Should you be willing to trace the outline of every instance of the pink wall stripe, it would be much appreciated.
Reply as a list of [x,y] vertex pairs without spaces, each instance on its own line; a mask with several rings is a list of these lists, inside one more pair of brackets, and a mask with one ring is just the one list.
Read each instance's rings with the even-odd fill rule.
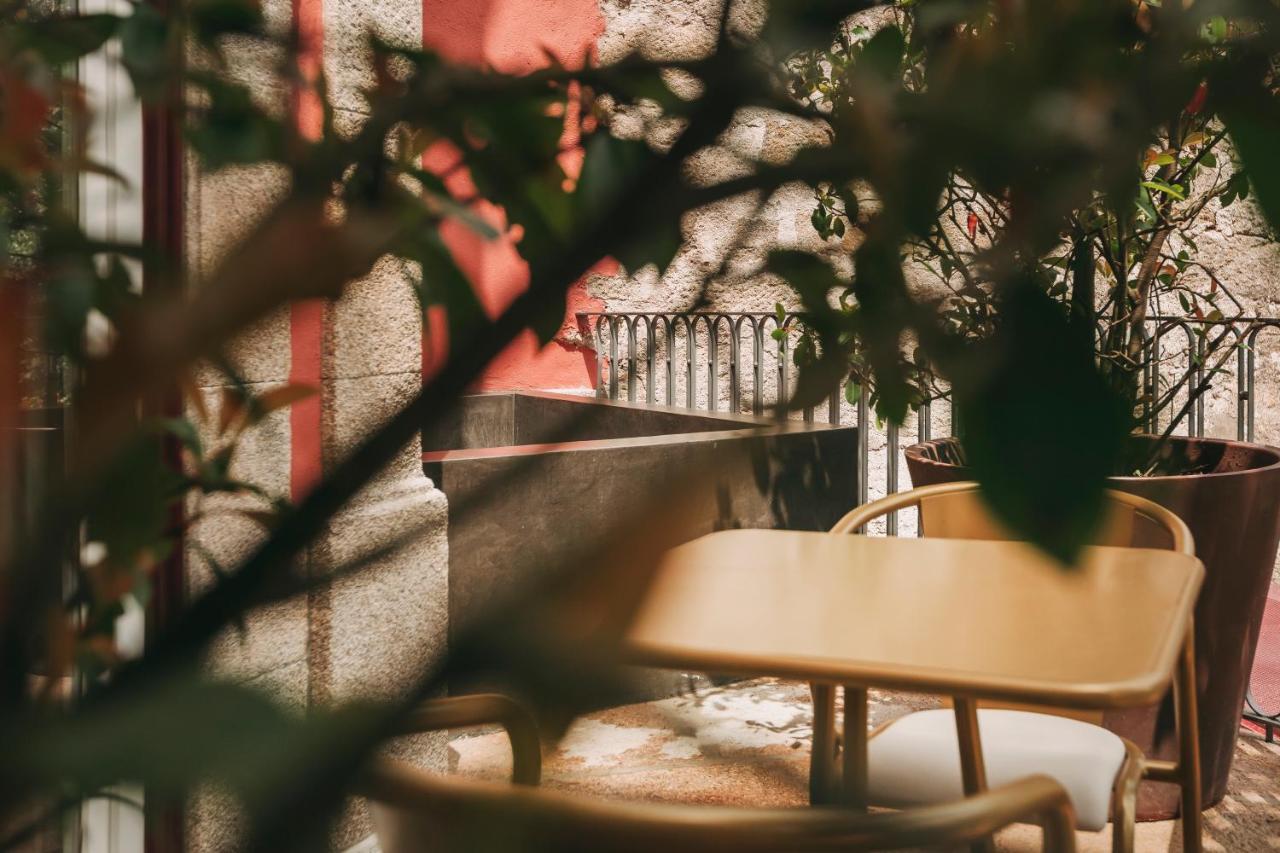
[[[296,501],[306,495],[323,476],[323,402],[320,393],[292,405],[290,412],[290,435],[291,439],[290,482],[291,498]],[[326,307],[324,300],[310,300],[290,305],[290,382],[321,387]],[[323,62],[323,0],[292,0],[293,21],[299,35],[301,47],[300,68],[304,77],[312,81],[318,78]],[[322,132],[323,106],[313,90],[305,89],[295,94],[292,106],[294,119],[301,134],[310,138],[318,138]]]

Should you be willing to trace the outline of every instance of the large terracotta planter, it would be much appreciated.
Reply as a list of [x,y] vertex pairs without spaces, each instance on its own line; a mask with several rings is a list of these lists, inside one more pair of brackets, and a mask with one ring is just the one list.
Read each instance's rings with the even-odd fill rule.
[[[1206,579],[1195,611],[1203,802],[1206,808],[1220,801],[1226,790],[1243,703],[1280,538],[1280,450],[1267,446],[1227,440],[1173,438],[1165,448],[1176,460],[1201,473],[1173,476],[1110,478],[1112,488],[1149,498],[1176,512],[1188,524],[1195,538],[1196,552],[1206,567]],[[905,451],[913,486],[969,479],[955,438],[917,444]],[[1150,755],[1173,757],[1175,746],[1170,742],[1155,745],[1156,707],[1106,715],[1104,725],[1140,745]],[[1139,819],[1168,819],[1177,812],[1177,792],[1171,785],[1145,783],[1139,799]],[[1151,443],[1155,437],[1140,436],[1134,441]]]

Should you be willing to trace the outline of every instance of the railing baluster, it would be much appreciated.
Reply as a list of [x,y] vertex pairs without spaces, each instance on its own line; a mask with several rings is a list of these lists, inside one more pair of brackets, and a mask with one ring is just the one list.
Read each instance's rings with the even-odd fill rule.
[[731,334],[730,341],[730,363],[729,367],[730,385],[730,397],[729,406],[731,411],[736,414],[741,413],[742,408],[741,345],[742,326],[747,317],[741,316],[730,323]]
[[635,402],[637,393],[636,384],[637,380],[636,361],[637,338],[636,329],[639,317],[632,317],[626,322],[628,343],[627,356],[627,398],[629,402]]
[[[1153,357],[1149,359],[1147,368],[1151,375],[1151,383],[1154,395],[1153,399],[1157,399],[1161,392],[1159,381],[1159,360],[1161,356],[1162,329],[1161,324],[1157,323],[1153,337]],[[1159,413],[1153,409],[1151,414],[1149,432],[1154,433],[1160,432],[1159,419]]]
[[931,405],[929,401],[925,401],[920,404],[918,411],[918,423],[917,432],[919,442],[931,441]]
[[1160,424],[1156,423],[1156,409],[1152,404],[1156,399],[1156,394],[1160,393],[1160,379],[1156,362],[1160,354],[1160,332],[1143,343],[1143,347],[1147,352],[1147,362],[1143,365],[1142,424],[1149,434],[1160,431]]
[[683,319],[683,323],[686,333],[686,407],[690,409],[695,408],[696,396],[696,385],[695,362],[696,335],[695,328],[686,314]]
[[777,418],[785,418],[789,409],[790,397],[788,383],[788,367],[789,339],[787,319],[778,328],[783,332],[778,339],[776,367],[777,367],[777,379],[778,395],[776,413]]
[[616,317],[610,320],[610,362],[609,399],[617,400],[619,391],[618,370],[619,347],[618,342],[618,323],[625,322],[624,318]]
[[1236,378],[1237,392],[1237,440],[1246,442],[1248,433],[1246,424],[1248,395],[1245,376],[1246,370],[1246,349],[1243,340],[1238,340],[1236,346],[1237,363],[1236,368],[1237,374]]
[[[1188,371],[1191,376],[1191,384],[1187,391],[1188,395],[1192,394],[1198,385],[1199,371],[1196,359],[1198,348],[1195,341],[1195,335],[1190,326],[1184,323],[1182,327],[1187,335]],[[1190,405],[1187,412],[1187,435],[1195,438],[1195,407],[1189,396]]]
[[1247,428],[1246,441],[1255,441],[1256,366],[1255,362],[1256,342],[1263,327],[1258,327],[1252,331],[1246,340],[1248,341],[1247,352]]
[[[1207,380],[1205,365],[1208,355],[1206,349],[1206,342],[1203,335],[1196,338],[1197,361],[1197,380],[1194,389],[1199,389]],[[1206,392],[1198,395],[1195,405],[1196,426],[1195,433],[1196,437],[1204,437],[1205,404]]]
[[607,398],[608,394],[606,389],[604,351],[605,353],[603,330],[606,319],[601,316],[595,318],[593,325],[594,330],[593,334],[596,345],[596,382],[597,396],[601,398]]
[[666,394],[666,404],[673,407],[675,403],[675,368],[674,364],[676,339],[675,334],[675,327],[673,317],[665,316],[667,340],[667,347],[665,360],[667,389]]
[[764,414],[764,320],[755,321],[754,315],[751,319],[751,414],[758,416]]
[[[887,425],[886,432],[886,495],[896,494],[898,490],[898,456],[900,452],[899,443],[899,428],[897,424],[891,422]],[[898,511],[894,510],[887,515],[886,522],[887,535],[896,536],[898,529]]]
[[717,376],[719,343],[718,336],[718,323],[714,317],[706,317],[705,324],[708,339],[706,368],[707,374],[707,401],[708,411],[713,412],[718,411],[718,399]]
[[657,352],[655,329],[656,318],[645,314],[642,318],[645,329],[646,364],[645,377],[645,403],[652,405],[655,401],[655,389],[656,379],[655,375]]
[[869,444],[868,393],[864,383],[860,388],[856,409],[857,417],[857,457],[858,461],[857,482],[857,497],[859,505],[867,503],[868,497],[868,481],[867,470],[869,466]]

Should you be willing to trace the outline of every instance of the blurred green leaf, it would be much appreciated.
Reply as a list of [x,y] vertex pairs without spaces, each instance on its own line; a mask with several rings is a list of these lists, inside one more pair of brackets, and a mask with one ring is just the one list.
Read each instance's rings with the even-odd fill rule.
[[[655,163],[658,157],[643,141],[618,139],[606,133],[597,133],[586,142],[585,158],[574,199],[576,220],[582,228],[590,227],[621,201],[622,192]],[[663,216],[650,219],[643,231],[620,234],[614,244],[600,247],[632,272],[650,263],[655,264],[661,274],[674,257],[682,242],[678,216]]]
[[964,371],[955,377],[954,387],[968,461],[990,507],[1010,528],[1068,565],[1095,533],[1103,518],[1105,478],[1116,473],[1130,425],[1126,404],[1112,390],[1096,368],[1090,330],[1072,325],[1063,307],[1026,281],[1007,293],[1000,304],[1000,318],[994,338],[974,346]]
[[31,50],[38,54],[47,62],[54,65],[61,65],[72,62],[98,49],[115,34],[122,20],[117,15],[97,13],[84,15],[6,22],[2,37],[14,51]]
[[232,34],[247,34],[259,32],[263,26],[262,4],[256,0],[195,0],[187,5],[186,10],[190,20],[193,33],[203,41],[209,42],[221,36]]
[[77,354],[82,352],[84,331],[88,314],[95,302],[96,278],[92,269],[83,264],[68,264],[55,269],[45,288],[46,310],[45,314],[46,340],[57,352]]
[[183,479],[181,474],[166,465],[160,435],[144,433],[136,438],[108,467],[96,491],[86,522],[86,535],[89,541],[102,542],[106,547],[108,559],[118,567],[129,568],[146,561],[144,555],[153,552],[166,542],[165,530],[169,522],[169,508],[181,494]]
[[566,184],[566,177],[557,157],[564,121],[554,113],[564,110],[564,92],[548,88],[544,94],[521,96],[503,100],[489,98],[458,110],[458,116],[449,128],[454,143],[462,153],[476,187],[490,201],[502,207],[509,223],[523,227],[524,233],[517,247],[526,261],[561,250],[574,224],[572,197]]
[[185,418],[170,418],[158,421],[158,426],[164,431],[177,438],[188,451],[198,460],[203,457],[203,446],[197,429],[191,421]]
[[251,398],[249,405],[249,424],[258,423],[265,417],[273,412],[290,406],[297,402],[316,396],[319,392],[319,388],[311,384],[291,382],[263,392]]
[[424,187],[424,192],[430,203],[445,216],[457,219],[486,240],[493,240],[500,236],[499,232],[495,227],[469,206],[458,202],[448,193],[439,177],[423,169],[408,166],[404,172],[422,182]]
[[171,64],[172,48],[169,19],[152,3],[141,2],[134,5],[132,14],[124,20],[120,28],[120,38],[122,62],[130,75],[136,91],[143,99],[159,97],[173,84]]
[[[846,330],[839,314],[829,309],[829,298],[832,293],[842,291],[848,283],[839,279],[828,264],[808,253],[785,250],[770,252],[766,268],[771,272],[785,279],[799,295],[805,312],[804,348],[796,351],[803,362],[792,405],[798,408],[816,404],[829,395],[833,385],[847,374],[852,340],[843,334]],[[779,303],[776,308],[780,316],[785,313]],[[779,339],[787,337],[784,331]]]
[[878,31],[867,43],[863,49],[858,65],[859,71],[867,71],[886,81],[898,78],[905,48],[905,39],[901,31],[896,26],[890,25]]
[[266,115],[252,102],[249,92],[244,87],[212,78],[205,78],[200,80],[209,96],[209,102],[186,127],[187,139],[209,170],[215,170],[232,165],[279,161],[283,155],[283,128],[279,121]]
[[[1249,182],[1256,193],[1260,207],[1273,227],[1280,227],[1280,159],[1276,155],[1280,141],[1280,101],[1255,82],[1232,78],[1233,87],[1225,93],[1222,85],[1213,85],[1215,95],[1221,94],[1220,114],[1229,133],[1233,145],[1247,172]],[[1245,196],[1239,185],[1229,187],[1223,198],[1224,205]]]
[[1179,200],[1185,200],[1185,193],[1180,187],[1156,180],[1141,181],[1141,186],[1145,188],[1167,194]]
[[832,42],[838,25],[857,11],[860,5],[846,0],[774,0],[769,5],[765,26],[761,34],[761,41],[769,45],[778,57],[785,57],[799,50],[825,47]]
[[889,422],[902,425],[908,412],[911,396],[902,354],[902,333],[905,327],[909,303],[898,248],[882,235],[867,238],[856,254],[853,289],[860,309],[856,317],[856,329],[874,380],[874,405],[877,415]]
[[423,272],[418,294],[424,311],[431,305],[440,305],[445,308],[452,341],[460,340],[458,336],[471,334],[484,319],[483,309],[470,282],[457,265],[451,252],[440,237],[438,231],[431,229],[423,232],[402,249],[405,255],[419,263]]
[[1221,16],[1214,16],[1207,21],[1203,26],[1202,31],[1205,39],[1212,44],[1216,44],[1221,42],[1227,37],[1228,27],[1226,19]]
[[376,717],[371,706],[353,706],[331,710],[314,710],[303,718],[249,687],[186,677],[108,704],[92,705],[75,717],[57,716],[22,724],[23,735],[18,739],[10,721],[7,758],[0,776],[89,792],[125,779],[145,784],[150,795],[172,802],[211,781],[227,785],[252,815],[268,809],[284,792],[307,783],[307,773],[317,762],[316,757],[340,749],[365,733]]

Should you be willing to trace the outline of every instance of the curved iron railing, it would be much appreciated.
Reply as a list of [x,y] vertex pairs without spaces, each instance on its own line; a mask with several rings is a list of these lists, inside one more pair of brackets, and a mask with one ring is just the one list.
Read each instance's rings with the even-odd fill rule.
[[[803,316],[796,313],[740,312],[618,312],[577,314],[579,326],[592,340],[597,357],[597,393],[599,397],[715,411],[748,412],[761,416],[770,410],[784,417],[798,371],[793,364],[790,333]],[[853,412],[844,414],[845,387],[841,381],[826,396],[825,405],[805,407],[798,412],[803,421],[842,424],[851,414],[853,423],[868,424],[868,400],[864,391],[847,405]],[[885,427],[887,490],[898,490],[899,427],[891,424]],[[868,498],[869,430],[859,430],[858,499],[864,503]],[[927,402],[919,409],[916,434],[926,441],[932,435],[933,405]],[[889,518],[890,532],[896,532],[897,516]]]

